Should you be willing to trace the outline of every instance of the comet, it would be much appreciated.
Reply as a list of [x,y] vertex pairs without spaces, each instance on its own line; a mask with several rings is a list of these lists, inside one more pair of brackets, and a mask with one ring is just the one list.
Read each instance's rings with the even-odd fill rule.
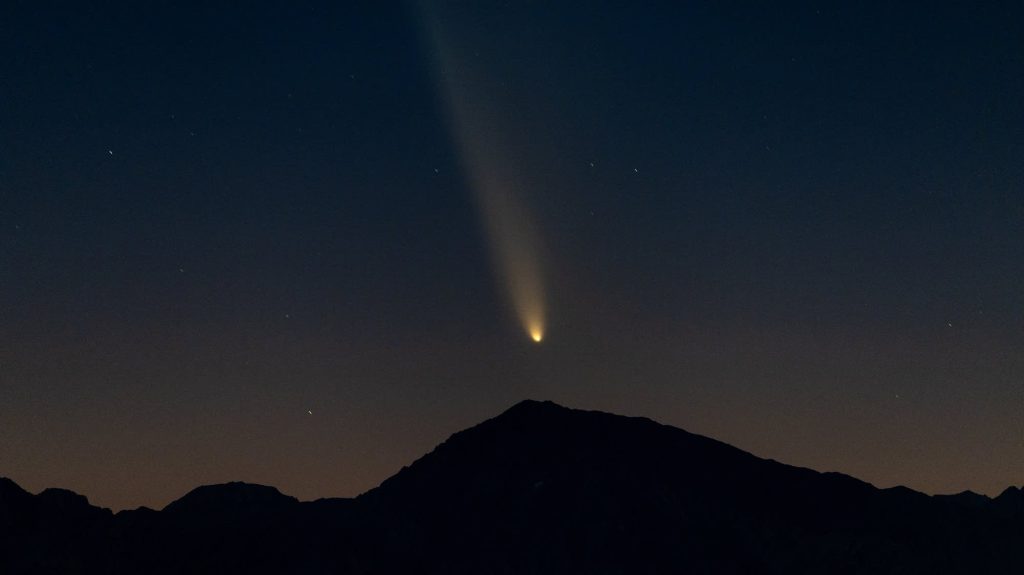
[[472,60],[461,56],[454,48],[440,21],[425,5],[421,5],[421,14],[433,56],[433,73],[453,138],[457,144],[462,170],[473,193],[475,204],[481,220],[497,282],[501,287],[525,333],[536,343],[540,343],[545,335],[546,309],[544,280],[540,263],[539,236],[523,197],[524,183],[521,176],[525,169],[512,146],[513,134],[507,104],[503,109],[497,93],[487,93],[488,76],[473,69]]

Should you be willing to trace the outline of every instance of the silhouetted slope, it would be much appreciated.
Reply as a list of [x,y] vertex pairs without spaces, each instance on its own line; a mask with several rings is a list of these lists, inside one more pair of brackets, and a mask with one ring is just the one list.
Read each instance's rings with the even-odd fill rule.
[[975,493],[968,490],[956,494],[948,495],[940,495],[934,496],[936,500],[943,501],[947,503],[973,509],[984,509],[990,506],[992,500],[987,496]]
[[889,572],[929,572],[974,564],[973,550],[957,544],[944,527],[960,519],[958,508],[936,505],[927,496],[905,489],[883,491],[841,474],[824,474],[763,460],[727,445],[644,419],[565,409],[554,404],[525,401],[500,416],[454,436],[426,456],[360,498],[393,518],[401,517],[402,537],[418,543],[411,559],[466,572],[506,560],[501,567],[524,572],[582,570],[588,572],[658,571],[661,565],[685,565],[717,571],[798,572]]
[[369,550],[373,542],[367,541],[361,528],[352,519],[357,515],[351,511],[352,500],[339,499],[302,503],[272,487],[234,482],[228,484],[205,486],[196,489],[157,512],[150,510],[121,512],[116,517],[116,531],[124,545],[117,562],[132,568],[122,572],[165,573],[324,573],[353,572],[352,546],[357,543]]
[[992,501],[994,507],[1007,516],[1017,519],[1024,520],[1024,490],[1011,486],[1006,489]]
[[162,510],[167,513],[186,516],[203,515],[213,517],[244,517],[287,509],[297,504],[298,500],[293,497],[284,495],[273,487],[236,482],[226,484],[203,486],[196,488],[183,497],[169,504]]
[[24,491],[10,480],[0,478],[0,573],[35,572],[69,573],[85,570],[104,563],[107,555],[105,529],[112,517],[111,511],[91,506],[85,497],[63,489],[48,489],[34,496]]
[[354,500],[331,499],[302,503],[269,487],[240,483],[200,487],[158,512],[144,508],[115,514],[88,505],[83,497],[58,489],[31,496],[9,480],[0,480],[0,573],[665,573],[1020,573],[1024,564],[1024,492],[1012,487],[995,499],[968,493],[933,498],[904,488],[881,490],[842,474],[817,472],[765,460],[722,443],[644,419],[568,409],[549,402],[524,401],[492,419],[457,434],[376,488]]

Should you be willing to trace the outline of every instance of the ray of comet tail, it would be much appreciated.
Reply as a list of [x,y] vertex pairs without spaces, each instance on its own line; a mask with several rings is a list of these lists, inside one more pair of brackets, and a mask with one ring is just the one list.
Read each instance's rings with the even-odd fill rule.
[[497,278],[506,293],[525,332],[535,342],[542,342],[545,329],[545,307],[544,288],[539,257],[538,237],[522,199],[517,193],[521,187],[521,166],[517,166],[510,148],[511,134],[507,109],[499,112],[494,93],[486,93],[486,75],[477,73],[472,68],[472,60],[459,57],[439,18],[422,2],[420,15],[433,56],[433,73],[447,113],[451,131],[457,142],[463,170],[474,192],[477,208],[483,221]]

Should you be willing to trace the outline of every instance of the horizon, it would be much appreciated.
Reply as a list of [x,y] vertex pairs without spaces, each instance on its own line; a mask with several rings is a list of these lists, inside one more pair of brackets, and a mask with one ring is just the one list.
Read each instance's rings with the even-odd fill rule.
[[[396,473],[393,473],[365,491],[348,496],[325,494],[309,498],[296,497],[288,492],[273,485],[248,481],[241,478],[222,482],[198,484],[161,505],[155,506],[145,504],[130,508],[114,508],[98,505],[90,499],[88,494],[69,489],[68,490],[86,498],[90,504],[116,513],[146,508],[159,511],[171,504],[185,498],[193,492],[201,488],[240,485],[272,488],[282,495],[295,498],[300,502],[312,502],[324,499],[355,499],[376,488]],[[526,398],[518,401],[501,412],[478,422],[469,427],[455,431],[443,440],[437,442],[435,447],[440,445],[457,433],[471,429],[479,425],[500,417],[509,411],[525,404],[551,404],[563,410],[607,414],[622,418],[635,418],[646,419],[660,425],[667,425],[659,421],[640,415],[628,415],[566,406],[551,400]],[[820,474],[837,473],[865,482],[877,489],[883,490],[900,488],[911,489],[903,485],[878,486],[840,470],[826,470],[814,469],[791,462],[777,461],[785,466],[812,470]],[[958,495],[969,493],[982,496],[990,500],[1007,491],[1014,489],[1024,489],[1022,486],[1008,485],[997,494],[977,493],[968,489],[947,493],[928,493],[916,490],[910,490],[932,497]],[[776,461],[746,450],[741,446],[723,443],[744,453],[752,455],[762,461]],[[25,489],[36,496],[48,489],[67,489],[58,485],[53,485],[36,491]],[[403,465],[399,471],[411,465],[417,460],[433,451],[432,449]],[[0,474],[0,479],[9,479],[23,489],[26,487],[9,477]],[[668,427],[690,433],[694,432],[680,427],[668,425]],[[718,442],[717,438],[694,434],[698,437]]]

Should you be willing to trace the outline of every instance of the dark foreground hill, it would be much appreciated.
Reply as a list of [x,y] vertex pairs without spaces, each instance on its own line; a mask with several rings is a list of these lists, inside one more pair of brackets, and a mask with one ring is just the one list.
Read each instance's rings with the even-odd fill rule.
[[848,476],[802,469],[759,458],[722,443],[644,419],[566,409],[552,403],[527,401],[488,421],[454,435],[436,449],[361,497],[300,502],[269,487],[240,483],[200,487],[159,511],[142,508],[118,513],[90,506],[84,497],[54,488],[32,496],[7,479],[0,479],[0,573],[474,573],[902,573],[1024,573],[1024,493],[1013,487],[994,499],[970,493],[932,497],[903,488],[880,490]]

